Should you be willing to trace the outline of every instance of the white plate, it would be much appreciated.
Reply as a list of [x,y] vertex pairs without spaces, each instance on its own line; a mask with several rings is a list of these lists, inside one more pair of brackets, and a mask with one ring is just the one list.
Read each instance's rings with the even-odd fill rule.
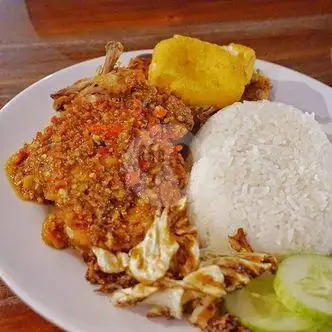
[[[0,178],[0,275],[5,281],[22,299],[39,313],[56,324],[68,331],[92,332],[120,330],[124,332],[129,331],[190,331],[194,329],[181,322],[172,322],[161,320],[148,320],[138,312],[114,308],[107,297],[94,292],[94,287],[84,279],[86,268],[82,261],[70,250],[58,251],[45,246],[40,237],[41,225],[46,213],[46,208],[32,203],[23,202],[15,195],[6,178],[3,166],[8,157],[22,146],[23,142],[31,140],[35,133],[46,125],[53,112],[49,94],[85,76],[93,76],[97,67],[104,61],[102,57],[69,67],[47,77],[27,88],[8,103],[0,113],[0,163],[1,167]],[[257,67],[263,70],[273,81],[273,100],[288,103],[318,115],[321,122],[328,123],[332,114],[332,89],[316,80],[286,68],[263,61],[257,61]],[[122,54],[121,63],[126,64],[130,58],[150,51],[137,51]]]

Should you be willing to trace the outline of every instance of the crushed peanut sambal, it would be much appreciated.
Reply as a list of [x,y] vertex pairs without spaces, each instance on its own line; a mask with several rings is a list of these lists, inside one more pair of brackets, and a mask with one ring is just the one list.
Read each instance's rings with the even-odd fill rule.
[[52,95],[57,112],[43,132],[38,132],[31,143],[26,144],[10,158],[7,164],[8,177],[19,195],[24,199],[41,203],[51,203],[54,207],[44,221],[42,235],[46,243],[57,248],[73,247],[87,253],[93,245],[114,251],[127,251],[142,241],[153,220],[156,210],[174,204],[185,195],[187,176],[180,146],[175,143],[192,129],[194,123],[191,111],[181,100],[167,91],[148,85],[144,71],[134,66],[113,68],[122,50],[122,44],[111,41],[106,47],[107,53],[105,63],[96,77],[91,79],[83,79]]

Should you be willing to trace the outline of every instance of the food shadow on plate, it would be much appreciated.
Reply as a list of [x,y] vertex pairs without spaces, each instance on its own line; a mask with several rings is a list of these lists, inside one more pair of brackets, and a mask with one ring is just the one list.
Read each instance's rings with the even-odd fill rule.
[[282,102],[286,104],[292,105],[306,112],[310,113],[315,112],[315,118],[322,126],[330,142],[332,143],[332,117],[328,109],[324,98],[321,93],[311,87],[307,84],[303,82],[293,81],[280,81],[272,80],[272,85],[271,100],[273,101]]

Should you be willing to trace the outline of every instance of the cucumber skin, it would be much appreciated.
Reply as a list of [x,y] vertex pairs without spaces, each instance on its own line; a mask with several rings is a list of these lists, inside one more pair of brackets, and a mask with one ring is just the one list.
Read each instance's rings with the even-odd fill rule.
[[[317,310],[312,309],[308,309],[286,291],[281,280],[280,274],[277,272],[276,276],[273,283],[273,286],[278,299],[286,308],[300,315],[300,316],[308,318],[316,322],[320,326],[324,325],[328,321],[332,320],[332,316],[329,316],[322,312]],[[282,262],[279,267],[278,272],[282,267]],[[332,327],[330,331],[332,332]]]
[[317,332],[331,332],[332,330],[332,325],[330,322],[330,324],[322,326]]
[[[246,322],[248,321],[243,320],[238,317],[238,318],[243,325],[250,329],[250,331],[255,332],[286,332],[288,331],[283,331],[268,329],[262,329],[252,325],[253,324]],[[314,325],[310,327],[310,330],[296,330],[298,331],[292,330],[292,332],[332,332],[332,326],[330,330],[321,330],[321,326],[320,324],[317,326]]]
[[[244,321],[240,320],[243,325],[249,328],[251,332],[288,332],[286,331],[274,330],[268,329],[270,330],[258,328],[252,325],[251,324]],[[310,330],[302,330],[298,331],[292,330],[292,332],[321,332],[320,328],[315,327],[311,327]],[[327,332],[328,331],[321,331],[323,332]],[[332,332],[332,328],[331,330],[329,332]]]
[[[243,325],[247,327],[252,332],[288,332],[289,330],[288,331],[282,330],[270,329],[258,328],[257,326],[253,325],[245,320],[241,319],[237,314],[233,312]],[[312,324],[309,329],[295,330],[291,330],[291,332],[322,332],[320,331],[322,324],[316,324],[316,322],[312,322]],[[225,307],[227,311],[232,313],[232,310],[228,310],[230,309],[227,304],[227,301],[225,301]],[[328,332],[331,332],[332,332],[332,328],[331,327],[331,331]],[[327,332],[328,331],[321,331],[323,332]]]

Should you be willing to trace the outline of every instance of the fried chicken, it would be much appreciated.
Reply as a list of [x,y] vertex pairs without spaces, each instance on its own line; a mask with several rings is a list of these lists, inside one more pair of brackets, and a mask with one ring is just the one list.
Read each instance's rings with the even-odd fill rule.
[[51,123],[44,131],[37,134],[31,143],[25,144],[18,154],[11,157],[8,163],[8,174],[15,188],[24,199],[45,203],[52,202],[54,209],[45,220],[43,231],[43,237],[49,245],[59,248],[63,248],[69,245],[84,251],[96,246],[114,251],[128,251],[135,245],[142,241],[153,220],[156,210],[176,203],[185,193],[187,174],[179,148],[174,142],[183,137],[194,126],[191,111],[181,100],[167,91],[161,90],[147,84],[143,70],[122,67],[111,69],[120,54],[121,49],[117,43],[110,43],[107,47],[108,52],[104,66],[95,78],[81,80],[53,95],[55,110],[62,111],[51,119]]

